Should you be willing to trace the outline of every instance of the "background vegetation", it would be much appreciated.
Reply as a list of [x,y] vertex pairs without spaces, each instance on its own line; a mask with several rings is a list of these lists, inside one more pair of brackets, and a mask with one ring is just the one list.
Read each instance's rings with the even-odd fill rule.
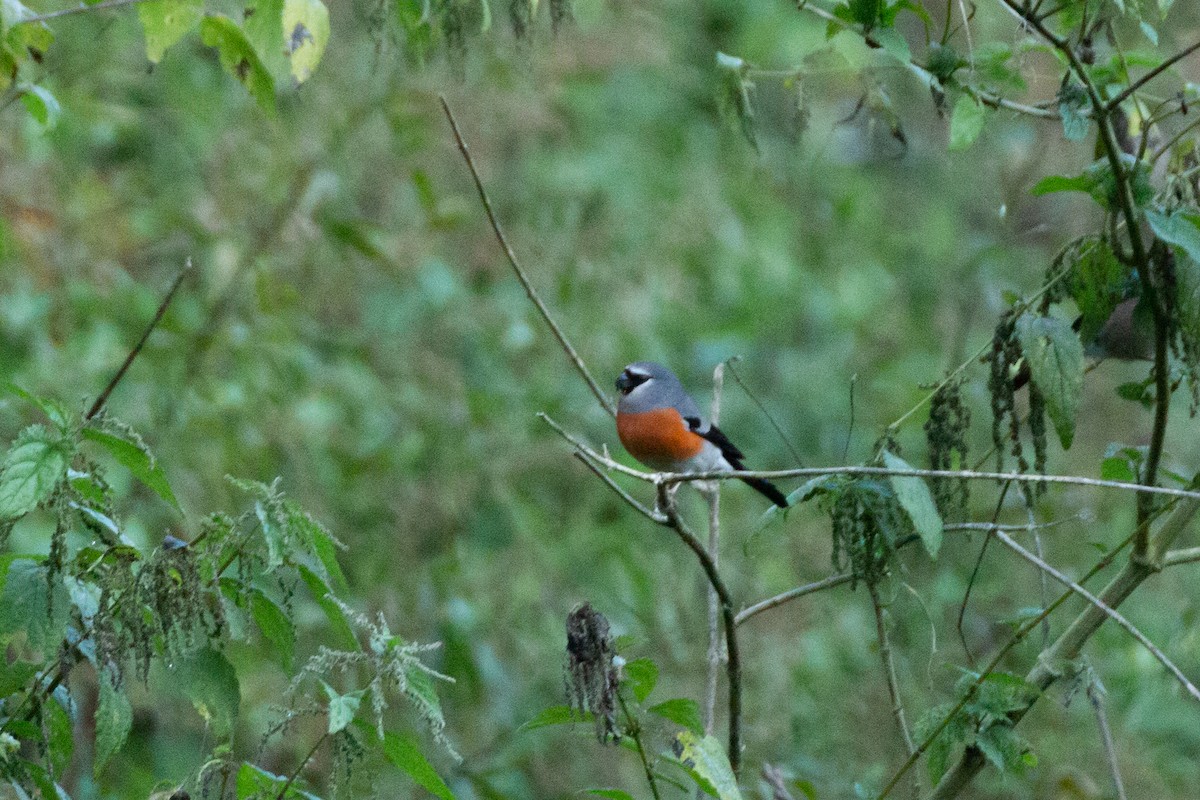
[[[442,642],[439,649],[396,657],[413,676],[412,656],[455,681],[437,684],[446,742],[426,701],[390,703],[386,728],[424,753],[457,797],[563,797],[596,786],[649,796],[638,758],[595,743],[591,724],[521,728],[546,708],[564,703],[564,617],[585,599],[608,618],[624,659],[653,659],[659,682],[648,702],[703,696],[707,652],[706,583],[692,556],[583,469],[537,411],[623,459],[612,425],[548,333],[498,250],[436,97],[447,94],[507,233],[539,291],[605,389],[627,362],[651,358],[671,365],[706,406],[713,366],[728,357],[809,466],[870,462],[882,431],[992,338],[1000,314],[1040,289],[1060,247],[1103,226],[1106,212],[1084,193],[1031,193],[1046,175],[1077,176],[1099,156],[1081,101],[1062,98],[1062,64],[998,2],[925,4],[934,40],[949,13],[959,80],[1028,104],[1048,100],[1049,118],[977,105],[949,79],[944,104],[901,55],[931,64],[921,15],[851,2],[846,32],[811,10],[772,0],[639,3],[331,2],[326,45],[319,23],[293,41],[255,24],[284,3],[178,3],[196,24],[150,65],[143,16],[163,3],[99,8],[47,21],[54,41],[26,41],[18,4],[4,0],[5,53],[16,69],[0,100],[0,379],[63,406],[64,434],[105,471],[111,512],[136,564],[153,564],[166,535],[192,542],[223,512],[254,545],[213,537],[206,577],[231,553],[251,570],[200,602],[223,604],[230,626],[208,649],[236,671],[235,704],[223,717],[167,677],[118,683],[130,700],[129,739],[97,768],[97,695],[113,690],[100,667],[71,669],[61,738],[39,751],[35,725],[5,757],[15,786],[38,790],[17,762],[46,763],[72,798],[137,797],[182,785],[199,797],[204,764],[247,761],[319,794],[417,796],[415,759],[374,744],[369,672],[326,674],[332,696],[310,680],[289,733],[272,732],[291,676],[335,643],[352,607],[409,642]],[[873,796],[904,760],[880,663],[872,597],[860,582],[811,595],[745,622],[742,635],[746,796],[772,796],[759,768],[777,764],[795,797]],[[1039,571],[997,547],[983,558],[958,637],[955,623],[984,535],[949,530],[936,561],[918,547],[900,549],[880,590],[909,721],[954,698],[963,671],[982,665],[1047,596]],[[1109,623],[1083,651],[1102,686],[1121,776],[1132,797],[1191,797],[1200,767],[1200,708],[1138,643]],[[979,775],[975,797],[1099,798],[1116,796],[1092,703],[1056,686],[1019,728],[1032,748]],[[828,513],[808,503],[763,526],[761,497],[736,484],[723,493],[723,576],[740,606],[835,573]],[[1097,477],[1110,446],[1146,446],[1154,412],[1115,390],[1147,376],[1147,364],[1108,361],[1086,376],[1069,451],[1050,436],[1048,472]],[[1033,501],[1047,560],[1076,577],[1128,535],[1138,518],[1132,494],[1060,485]],[[1101,66],[1122,55],[1138,75],[1200,37],[1200,17],[1192,3],[1071,2],[1051,23],[1073,33],[1083,13],[1109,22],[1090,43]],[[1196,565],[1158,573],[1121,608],[1187,675],[1200,676]],[[106,408],[152,448],[178,509],[124,466],[138,457],[79,431],[80,417],[116,371],[187,258],[195,266]],[[7,645],[5,719],[46,688],[22,665],[53,666],[68,619],[39,645],[26,630],[42,609],[0,602]],[[115,557],[93,530],[45,503],[9,529],[6,553],[21,554]],[[798,466],[787,445],[742,389],[727,380],[721,422],[758,468]],[[341,542],[339,583],[324,534],[288,534],[286,555],[269,551],[273,480]],[[991,448],[988,365],[973,361],[962,388],[970,467]],[[1173,406],[1162,467],[1187,477],[1197,471],[1200,449],[1184,383]],[[36,423],[55,427],[38,406],[13,393],[0,401],[4,442]],[[1194,100],[1194,55],[1151,84],[1155,97]],[[923,409],[894,434],[907,462],[927,465]],[[998,492],[982,482],[952,521],[992,520]],[[679,724],[646,714],[641,737],[652,754],[668,750]],[[1001,665],[1022,676],[1046,641],[1038,630]],[[274,633],[249,611],[260,594],[291,622]],[[347,697],[363,727],[334,731],[334,696]],[[1014,488],[998,519],[1024,525],[1031,516]],[[175,668],[168,632],[151,642],[159,669]],[[1054,637],[1085,604],[1074,599],[1048,621]],[[1163,142],[1196,116],[1180,111],[1155,136]],[[702,530],[703,507],[685,491],[682,513]],[[322,586],[334,587],[347,609],[321,608]],[[316,591],[299,568],[326,567]],[[626,486],[648,503],[653,491],[633,480]]]

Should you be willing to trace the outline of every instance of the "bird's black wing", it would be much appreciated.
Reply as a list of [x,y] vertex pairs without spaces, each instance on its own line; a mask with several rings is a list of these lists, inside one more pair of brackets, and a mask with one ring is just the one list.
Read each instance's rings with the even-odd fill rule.
[[[686,417],[689,427],[703,438],[709,441],[719,448],[723,456],[733,469],[740,471],[745,470],[744,461],[745,456],[729,439],[721,430],[714,425],[710,425],[707,430],[700,430],[703,421],[697,417]],[[768,498],[776,505],[783,508],[788,508],[787,497],[775,486],[768,481],[760,478],[742,478],[744,482]]]
[[745,456],[716,425],[711,425],[705,430],[699,430],[700,419],[696,418],[687,418],[690,427],[703,438],[711,442],[718,447],[726,460],[737,470],[744,469],[743,461]]

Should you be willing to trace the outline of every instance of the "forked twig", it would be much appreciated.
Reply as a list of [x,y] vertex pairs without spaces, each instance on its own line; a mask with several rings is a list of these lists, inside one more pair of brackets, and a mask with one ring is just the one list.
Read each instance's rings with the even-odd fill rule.
[[1071,580],[1061,572],[1022,546],[1003,531],[997,530],[993,532],[996,538],[1024,559],[1065,586],[1100,610],[1130,634],[1174,676],[1194,699],[1200,701],[1200,691],[1168,657],[1135,626],[1119,612],[1101,601],[1098,597]]

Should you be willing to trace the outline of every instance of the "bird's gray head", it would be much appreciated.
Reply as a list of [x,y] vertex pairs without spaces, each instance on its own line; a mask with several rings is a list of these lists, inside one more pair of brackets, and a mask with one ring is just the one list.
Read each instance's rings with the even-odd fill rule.
[[699,415],[698,411],[673,372],[657,362],[641,361],[628,365],[622,372],[616,381],[616,387],[620,394],[620,411],[636,413],[664,406],[670,406],[679,409],[681,413]]

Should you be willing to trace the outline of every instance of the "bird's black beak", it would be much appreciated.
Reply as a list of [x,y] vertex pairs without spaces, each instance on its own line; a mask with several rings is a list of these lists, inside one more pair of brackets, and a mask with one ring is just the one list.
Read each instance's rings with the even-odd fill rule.
[[624,394],[631,390],[635,385],[633,380],[628,371],[624,371],[616,380],[615,385],[618,391]]

